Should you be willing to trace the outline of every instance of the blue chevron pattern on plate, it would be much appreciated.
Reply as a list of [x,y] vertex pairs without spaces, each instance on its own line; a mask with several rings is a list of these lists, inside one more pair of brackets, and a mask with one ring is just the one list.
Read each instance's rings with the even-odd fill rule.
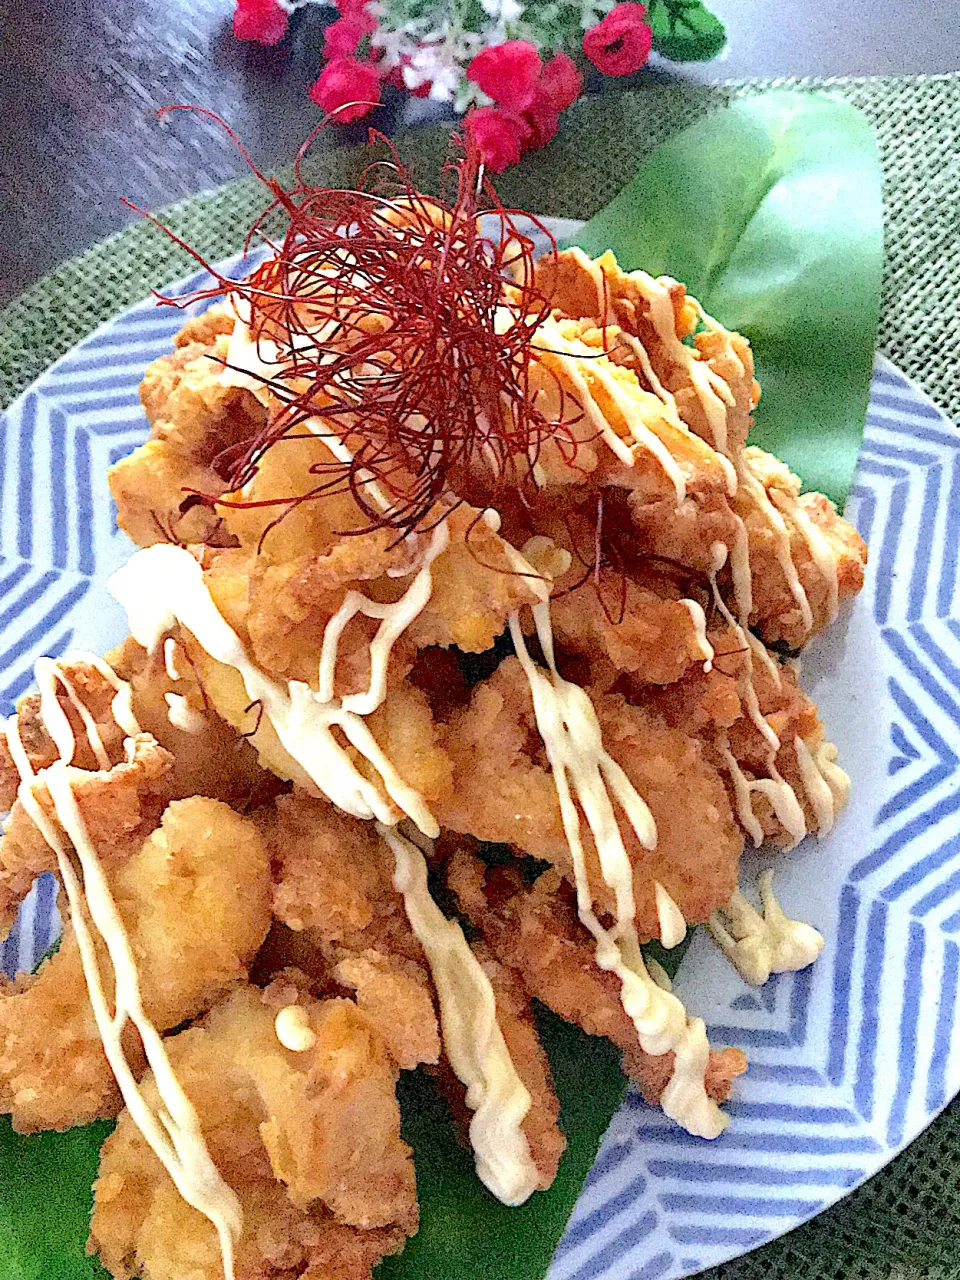
[[[632,1095],[614,1121],[551,1269],[551,1280],[675,1280],[762,1244],[819,1212],[883,1165],[960,1090],[960,1041],[954,1046],[960,964],[960,629],[957,534],[960,529],[960,437],[938,409],[883,358],[875,368],[866,431],[848,511],[871,545],[867,590],[834,630],[804,658],[805,678],[855,784],[852,801],[829,839],[777,857],[779,892],[788,911],[816,923],[828,939],[824,954],[811,971],[775,978],[761,991],[748,990],[702,937],[696,937],[680,976],[681,995],[710,1023],[713,1040],[743,1046],[752,1063],[731,1106],[731,1128],[713,1145],[688,1137]],[[29,684],[35,658],[79,647],[104,650],[124,635],[124,621],[102,587],[131,548],[114,524],[105,468],[146,436],[136,388],[147,361],[165,352],[184,315],[149,301],[132,308],[77,345],[0,418],[0,704],[4,715]],[[7,971],[29,966],[48,946],[56,930],[53,881],[40,881],[0,956]],[[752,853],[745,859],[748,876],[764,862]]]

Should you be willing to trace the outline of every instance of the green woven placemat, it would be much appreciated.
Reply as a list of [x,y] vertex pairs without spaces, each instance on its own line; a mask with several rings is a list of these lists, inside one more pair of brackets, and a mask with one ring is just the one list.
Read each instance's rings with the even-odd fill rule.
[[[880,347],[958,423],[960,411],[960,76],[747,82],[713,87],[652,84],[635,92],[582,100],[566,113],[560,136],[546,151],[531,156],[498,183],[505,202],[555,215],[586,218],[612,197],[635,170],[644,155],[677,128],[735,96],[774,87],[829,90],[865,110],[877,130],[885,170],[887,258]],[[715,1280],[942,1280],[960,1276],[960,1103],[953,1105],[891,1165],[842,1202],[802,1228],[752,1254],[708,1273]],[[149,291],[191,271],[194,263],[152,226],[138,224],[118,233],[43,279],[0,312],[0,404],[5,404],[95,326]],[[236,250],[248,223],[263,204],[262,188],[246,178],[165,209],[164,221],[213,261]],[[399,151],[417,179],[428,186],[436,178],[445,149],[446,131],[432,126],[399,136]],[[316,157],[311,176],[328,184],[351,185],[364,162],[361,152],[341,150]]]

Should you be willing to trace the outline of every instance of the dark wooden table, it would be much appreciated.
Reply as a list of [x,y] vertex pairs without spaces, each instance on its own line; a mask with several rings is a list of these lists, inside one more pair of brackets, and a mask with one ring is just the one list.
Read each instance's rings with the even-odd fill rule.
[[[181,116],[160,126],[152,114],[158,105],[181,102],[201,104],[225,117],[240,133],[258,162],[268,167],[289,159],[320,115],[305,93],[317,73],[327,12],[313,7],[297,14],[287,39],[274,50],[238,43],[230,32],[231,0],[0,0],[0,301],[9,298],[56,265],[122,225],[131,215],[118,201],[123,194],[150,208],[240,175],[244,167],[235,151],[209,121]],[[752,76],[910,73],[960,70],[960,0],[905,0],[879,5],[873,0],[714,0],[713,7],[727,24],[731,44],[724,59],[675,73],[700,79]],[[424,103],[398,104],[378,116],[377,124],[388,129],[425,115]]]

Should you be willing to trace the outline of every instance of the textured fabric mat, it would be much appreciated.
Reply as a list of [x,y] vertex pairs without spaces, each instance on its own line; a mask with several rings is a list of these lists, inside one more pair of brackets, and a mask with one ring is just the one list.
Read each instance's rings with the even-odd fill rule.
[[[582,100],[567,113],[558,140],[497,183],[505,202],[559,216],[587,217],[610,198],[634,172],[643,156],[672,132],[733,97],[773,87],[831,91],[865,110],[877,130],[885,172],[887,258],[880,346],[960,424],[960,76],[750,82],[713,87],[652,84],[638,91]],[[838,1205],[790,1235],[708,1274],[715,1280],[944,1280],[960,1276],[960,1103],[955,1103],[891,1165]],[[151,225],[141,223],[116,234],[39,282],[0,313],[0,404],[5,404],[92,328],[150,290],[193,270],[192,260]],[[246,178],[172,206],[163,213],[165,223],[213,261],[236,250],[249,223],[265,202],[262,187]],[[431,126],[399,136],[398,148],[417,181],[433,186],[445,151],[445,130]],[[334,185],[351,185],[366,160],[358,150],[339,150],[318,156],[309,167],[312,179]]]

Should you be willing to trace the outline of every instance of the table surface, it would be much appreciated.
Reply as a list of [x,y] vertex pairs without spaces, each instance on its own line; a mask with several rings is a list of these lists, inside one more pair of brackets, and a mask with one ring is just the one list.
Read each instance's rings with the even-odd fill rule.
[[[181,115],[161,125],[152,114],[157,106],[190,102],[210,108],[235,126],[258,163],[267,167],[288,161],[320,115],[305,93],[318,71],[323,28],[331,13],[312,6],[296,14],[286,41],[272,50],[236,41],[230,31],[231,0],[11,0],[0,0],[0,241],[0,302],[14,295],[65,259],[73,256],[135,216],[119,202],[122,195],[149,209],[238,176],[245,170],[236,151],[210,121]],[[754,76],[928,73],[960,70],[960,0],[904,0],[882,6],[868,0],[710,0],[731,37],[725,56],[711,63],[648,73],[703,81]],[[430,106],[405,99],[382,110],[376,123],[387,131],[430,114]],[[321,147],[359,141],[363,134],[358,126],[325,134]]]

